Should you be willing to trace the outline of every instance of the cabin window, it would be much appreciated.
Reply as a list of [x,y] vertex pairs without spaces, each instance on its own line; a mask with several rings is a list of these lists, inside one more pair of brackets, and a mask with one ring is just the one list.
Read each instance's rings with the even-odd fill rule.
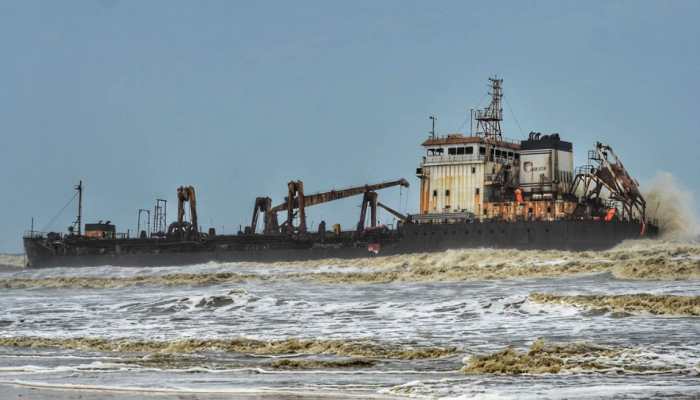
[[479,154],[484,155],[486,154],[486,148],[484,147],[480,147],[479,150]]
[[437,190],[434,190],[433,193],[433,197],[437,197],[438,193]]
[[480,194],[480,189],[478,188],[475,189],[475,194],[478,195]]
[[514,153],[514,157],[516,160],[520,158],[519,155],[519,153]]
[[457,154],[460,155],[461,155],[465,154],[465,149],[464,147],[461,147],[457,148]]
[[448,148],[448,155],[456,155],[457,153],[457,149],[455,148]]
[[496,148],[495,153],[496,157],[500,157],[501,155],[501,151],[497,149]]
[[475,167],[471,167],[471,173],[474,174],[476,173],[476,169]]
[[465,148],[466,154],[473,154],[474,150],[475,149],[471,146]]
[[450,190],[448,189],[449,190],[445,190],[445,196],[448,197],[450,196]]

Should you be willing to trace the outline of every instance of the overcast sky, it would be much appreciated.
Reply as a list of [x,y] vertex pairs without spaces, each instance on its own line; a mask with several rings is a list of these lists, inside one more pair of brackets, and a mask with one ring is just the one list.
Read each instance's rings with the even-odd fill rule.
[[[46,224],[72,196],[72,186],[81,178],[85,185],[85,221],[113,220],[119,231],[135,230],[138,208],[152,208],[155,197],[170,198],[170,221],[174,218],[176,186],[189,183],[197,188],[201,224],[232,232],[249,221],[255,196],[268,195],[280,202],[290,179],[303,179],[307,192],[406,176],[413,185],[408,191],[390,190],[380,194],[383,201],[404,211],[417,211],[418,187],[414,174],[421,154],[420,144],[430,128],[429,114],[437,114],[439,134],[463,130],[469,108],[486,104],[487,78],[495,73],[504,78],[505,137],[522,138],[530,131],[557,132],[574,143],[577,164],[583,163],[587,150],[598,140],[611,144],[640,183],[648,182],[658,171],[668,171],[695,193],[700,187],[698,168],[698,107],[700,103],[700,1],[487,2],[331,1],[23,1],[0,1],[0,185],[0,252],[21,252],[21,235],[35,216],[37,229],[65,230],[76,213],[72,205],[48,228]],[[309,222],[339,222],[348,227],[357,220],[359,198],[309,211]]]

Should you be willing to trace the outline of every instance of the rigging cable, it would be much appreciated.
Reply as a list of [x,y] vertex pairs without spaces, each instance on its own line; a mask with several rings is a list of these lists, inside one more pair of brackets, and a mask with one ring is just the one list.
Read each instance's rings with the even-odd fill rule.
[[516,116],[515,115],[509,102],[505,95],[503,95],[503,97],[507,104],[512,116],[514,119],[520,131],[520,133],[523,137],[524,135],[524,134],[521,126]]
[[[478,110],[486,97],[488,96],[488,93],[485,93],[476,105],[476,107],[471,109],[472,110]],[[459,132],[461,129],[465,128],[467,122],[471,119],[472,115],[469,115],[462,123],[459,127],[456,132]],[[468,133],[471,134],[471,132]]]
[[43,232],[47,231],[47,229],[51,227],[55,221],[65,210],[75,199],[78,195],[77,191],[73,196],[61,209],[49,222],[42,230]]

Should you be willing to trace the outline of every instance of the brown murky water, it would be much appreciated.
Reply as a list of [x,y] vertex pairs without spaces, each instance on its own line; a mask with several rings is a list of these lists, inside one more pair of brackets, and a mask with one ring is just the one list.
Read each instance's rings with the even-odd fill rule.
[[15,397],[31,395],[37,398],[180,398],[218,399],[233,395],[243,398],[411,397],[416,398],[697,398],[700,392],[700,285],[700,244],[688,241],[631,241],[606,252],[502,251],[483,249],[353,260],[335,260],[271,264],[235,263],[156,268],[61,268],[38,270],[10,268],[0,272],[0,390]]

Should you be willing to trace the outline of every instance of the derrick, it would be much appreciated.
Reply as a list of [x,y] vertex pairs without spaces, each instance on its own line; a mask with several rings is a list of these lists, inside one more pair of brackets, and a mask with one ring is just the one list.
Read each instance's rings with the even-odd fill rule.
[[[389,181],[373,184],[369,184],[309,194],[305,194],[303,182],[299,180],[288,182],[288,194],[283,202],[271,208],[265,200],[263,205],[259,199],[270,199],[257,197],[254,207],[253,216],[250,227],[246,227],[246,232],[254,233],[257,226],[258,213],[264,213],[264,232],[269,234],[281,232],[290,233],[296,232],[303,233],[307,232],[306,215],[306,208],[358,195],[364,195],[361,215],[363,228],[366,217],[367,206],[371,207],[373,218],[371,224],[376,227],[376,207],[378,203],[376,199],[376,191],[396,186],[409,187],[408,181],[402,178],[397,180]],[[287,211],[287,218],[280,226],[277,222],[277,213]],[[295,228],[293,221],[297,215],[300,223]],[[397,213],[392,209],[391,214]]]

